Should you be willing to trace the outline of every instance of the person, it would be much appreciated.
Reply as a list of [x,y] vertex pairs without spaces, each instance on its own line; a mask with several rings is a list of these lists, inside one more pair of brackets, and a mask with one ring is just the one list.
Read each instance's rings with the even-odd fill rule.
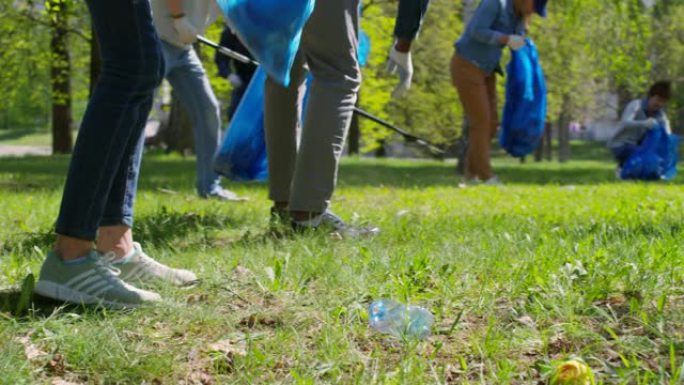
[[[230,121],[235,113],[247,89],[256,70],[256,66],[251,63],[244,63],[228,57],[216,50],[215,57],[215,62],[218,68],[219,75],[229,81],[233,88],[232,92],[230,105],[227,111],[228,122]],[[225,26],[222,32],[220,40],[220,45],[252,59],[252,55],[228,26]]]
[[531,17],[534,12],[545,18],[547,0],[483,0],[473,15],[460,39],[455,44],[455,51],[450,65],[451,69],[452,82],[457,91],[469,124],[469,141],[466,157],[465,184],[485,183],[491,185],[500,184],[499,178],[492,171],[490,156],[490,142],[495,136],[499,125],[496,86],[496,76],[503,49],[507,46],[514,50],[522,48],[525,44],[524,36]]
[[671,131],[670,123],[665,111],[665,108],[671,96],[671,83],[666,81],[660,81],[651,86],[646,97],[631,101],[624,110],[620,123],[618,133],[609,141],[609,147],[620,169],[638,147],[649,130],[659,127],[663,127],[669,135]]
[[221,124],[219,104],[210,84],[204,68],[192,46],[197,40],[197,36],[207,28],[216,19],[218,8],[214,0],[152,0],[153,17],[155,26],[162,42],[162,50],[166,66],[165,76],[173,88],[182,105],[187,109],[193,126],[195,149],[197,156],[197,178],[196,187],[199,195],[204,198],[212,198],[227,201],[241,200],[235,193],[221,187],[219,175],[214,171],[213,160],[220,143]]
[[140,245],[133,242],[133,211],[144,139],[143,131],[153,102],[154,89],[161,83],[164,67],[160,44],[153,25],[149,0],[129,0],[103,1],[87,0],[96,36],[100,44],[102,60],[102,73],[94,90],[83,119],[69,168],[56,227],[56,244],[43,263],[35,290],[38,295],[76,304],[95,304],[115,308],[130,308],[161,300],[156,292],[139,289],[135,285],[153,280],[183,285],[195,282],[197,278],[192,272],[170,268],[155,261],[144,253]]
[[[378,234],[377,227],[352,227],[330,211],[329,207],[336,183],[339,162],[351,120],[361,80],[358,58],[358,34],[359,0],[317,1],[313,12],[303,31],[300,48],[291,71],[291,84],[286,88],[271,79],[267,80],[265,90],[265,133],[269,164],[269,197],[274,203],[272,210],[273,218],[290,222],[296,231],[323,228],[347,237],[367,236]],[[413,69],[410,63],[410,41],[417,35],[428,0],[401,0],[396,31],[400,31],[401,52],[391,55],[391,65],[398,69],[401,80],[398,89],[404,90],[409,87]],[[303,85],[307,74],[307,65],[313,76],[299,146],[297,135]]]

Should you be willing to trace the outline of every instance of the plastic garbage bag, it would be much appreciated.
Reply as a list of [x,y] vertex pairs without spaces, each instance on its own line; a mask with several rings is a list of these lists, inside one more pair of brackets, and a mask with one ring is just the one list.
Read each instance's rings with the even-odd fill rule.
[[547,90],[543,70],[539,61],[538,53],[535,45],[530,39],[526,39],[526,45],[518,51],[513,51],[510,63],[507,68],[506,99],[504,109],[500,139],[501,146],[511,155],[515,157],[523,157],[535,151],[544,133],[547,108]]
[[230,124],[227,133],[214,161],[214,168],[217,173],[236,181],[265,181],[268,177],[268,165],[264,133],[264,93],[266,73],[260,66],[254,75]]
[[681,139],[678,135],[668,134],[664,127],[660,127],[648,131],[638,148],[632,154],[623,165],[619,178],[626,180],[671,180],[677,175],[678,150]]
[[224,13],[231,28],[248,48],[252,54],[270,76],[284,86],[288,86],[290,81],[290,71],[299,48],[302,31],[314,8],[315,0],[217,0],[218,4]]

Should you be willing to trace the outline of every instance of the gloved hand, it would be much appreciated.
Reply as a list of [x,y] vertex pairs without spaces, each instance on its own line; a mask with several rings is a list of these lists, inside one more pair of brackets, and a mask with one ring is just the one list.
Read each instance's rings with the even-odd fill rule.
[[244,83],[241,77],[238,75],[234,73],[232,73],[228,76],[228,80],[233,87],[236,88],[242,87]]
[[396,98],[402,97],[410,89],[414,70],[410,51],[405,53],[397,51],[393,45],[389,53],[388,66],[388,71],[393,74],[397,72],[400,80],[399,83],[393,92],[393,97]]
[[519,35],[510,35],[509,38],[507,45],[513,50],[516,51],[520,49],[525,46],[525,38]]
[[190,22],[190,21],[185,16],[178,18],[174,19],[173,22],[174,28],[178,34],[180,42],[187,45],[194,44],[197,40],[198,31]]
[[660,124],[658,120],[654,118],[648,118],[648,119],[643,122],[645,122],[645,126],[649,129],[653,129],[657,128]]

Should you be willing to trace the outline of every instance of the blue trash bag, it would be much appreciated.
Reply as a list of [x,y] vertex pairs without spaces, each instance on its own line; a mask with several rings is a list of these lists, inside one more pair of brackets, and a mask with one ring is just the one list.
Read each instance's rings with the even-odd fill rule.
[[268,177],[268,165],[264,133],[264,93],[266,74],[263,68],[259,67],[254,75],[230,124],[224,140],[214,160],[214,168],[217,173],[236,181],[265,181]]
[[500,139],[501,146],[511,155],[515,157],[523,157],[535,151],[544,133],[547,108],[547,92],[543,69],[540,64],[537,50],[535,45],[530,39],[526,39],[526,45],[518,51],[513,51],[511,59],[507,69],[506,99],[504,109]]
[[660,127],[648,131],[641,143],[624,164],[619,177],[624,180],[671,180],[677,175],[678,150],[681,139],[678,135],[668,134],[664,127]]
[[287,87],[290,81],[290,71],[299,48],[302,31],[314,8],[315,0],[217,0],[219,6],[224,13],[231,28],[240,38],[252,54],[274,80]]
[[363,31],[359,31],[359,47],[358,60],[360,66],[366,66],[370,53],[371,48],[371,44],[370,37]]

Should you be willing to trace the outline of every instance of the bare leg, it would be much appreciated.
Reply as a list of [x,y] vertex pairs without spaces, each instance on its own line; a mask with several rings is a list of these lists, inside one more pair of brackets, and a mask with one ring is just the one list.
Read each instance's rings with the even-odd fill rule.
[[122,225],[118,225],[116,226],[104,226],[99,228],[98,238],[96,248],[99,252],[104,254],[106,253],[113,252],[118,258],[122,258],[129,254],[133,249],[133,240],[132,231],[129,227]]
[[54,251],[58,255],[65,261],[69,261],[77,259],[86,255],[93,249],[93,242],[76,238],[60,235],[58,235],[57,238]]

